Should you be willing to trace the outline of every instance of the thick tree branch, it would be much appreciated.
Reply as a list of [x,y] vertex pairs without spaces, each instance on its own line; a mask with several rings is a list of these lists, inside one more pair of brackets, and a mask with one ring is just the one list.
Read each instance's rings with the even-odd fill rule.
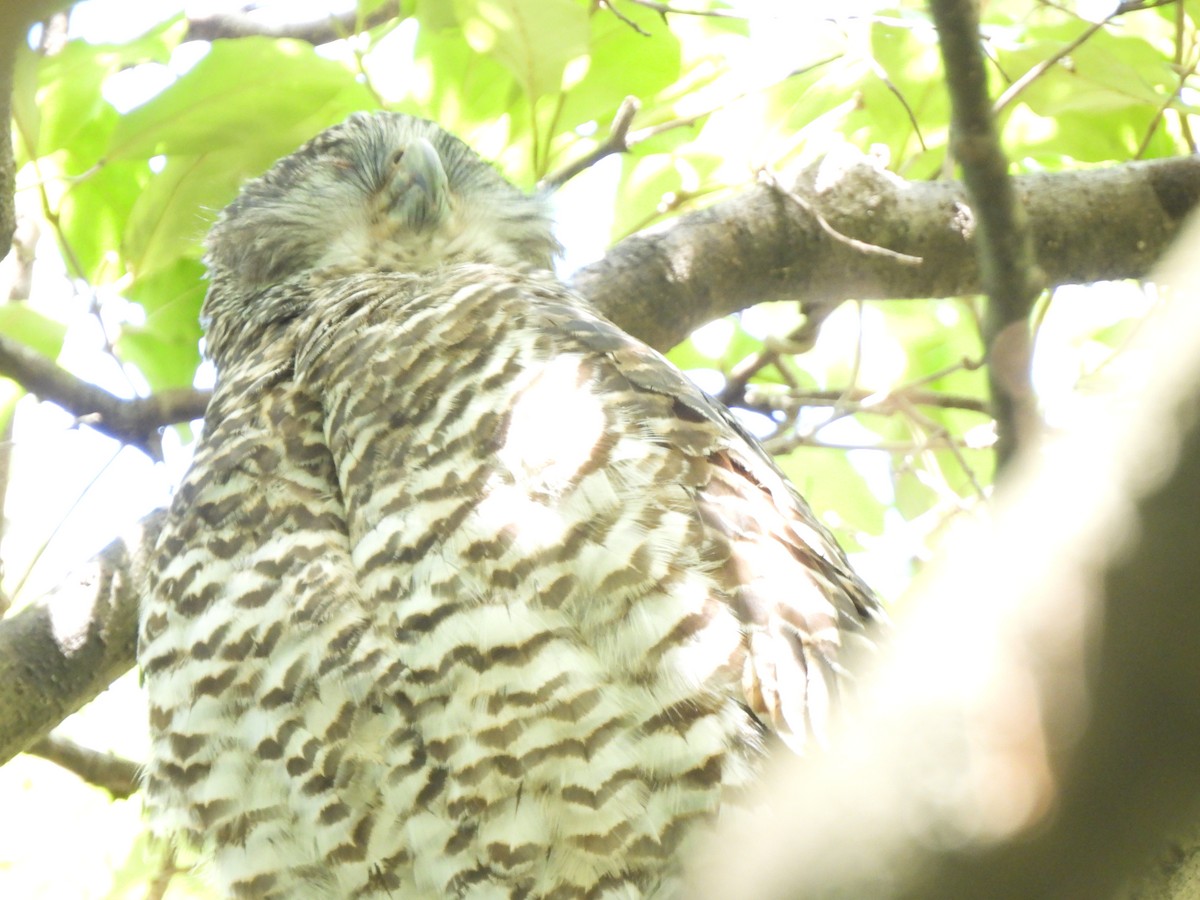
[[[711,207],[684,215],[664,228],[625,238],[602,259],[574,273],[572,285],[624,328],[659,349],[673,346],[704,322],[763,301],[797,299],[818,305],[861,299],[945,297],[979,293],[983,287],[974,247],[978,225],[961,182],[907,182],[853,150],[826,158],[788,182],[842,235],[921,258],[919,265],[859,251],[827,234],[808,211],[767,185],[758,185]],[[1144,276],[1167,248],[1200,197],[1200,158],[1180,157],[1078,172],[1023,174],[1011,182],[1029,217],[1037,261],[1048,286]]]
[[1140,872],[1164,835],[1194,817],[1200,798],[1200,708],[1194,698],[1200,675],[1199,597],[1200,481],[1200,271],[1192,251],[1200,232],[1184,238],[1170,283],[1177,300],[1159,319],[1148,321],[1137,347],[1124,357],[1120,395],[1080,413],[1072,433],[1022,456],[997,498],[994,521],[957,546],[905,607],[909,615],[853,719],[826,757],[792,767],[770,786],[771,817],[724,832],[693,896],[730,898],[919,897],[925,900],[1119,897],[1122,884]]
[[374,28],[400,16],[401,12],[398,0],[382,5],[360,21],[356,10],[298,22],[267,22],[253,15],[249,10],[216,14],[188,19],[187,39],[210,41],[220,39],[233,39],[251,36],[263,36],[271,38],[290,38],[318,45],[341,39],[349,35]]
[[0,764],[22,750],[92,699],[133,664],[136,642],[138,601],[146,560],[160,531],[165,514],[160,511],[145,518],[133,534],[112,543],[71,578],[34,603],[0,622]]
[[0,374],[16,381],[33,394],[56,403],[85,423],[123,443],[137,447],[155,460],[161,459],[160,430],[165,425],[189,421],[203,416],[210,396],[209,392],[186,389],[162,392],[148,397],[129,400],[119,398],[70,374],[39,353],[14,340],[0,334]]
[[1039,421],[1031,378],[1032,353],[1029,314],[1041,289],[1042,273],[1037,269],[1028,220],[1008,173],[1008,161],[1002,149],[993,114],[982,50],[978,13],[975,0],[931,0],[929,5],[937,30],[952,110],[951,149],[962,167],[964,182],[977,221],[981,282],[988,299],[984,335],[989,357],[988,375],[997,422],[997,460],[1000,467],[1006,466],[1022,442],[1033,438]]
[[6,125],[0,137],[0,259],[7,255],[10,249],[15,229],[15,207],[14,203],[15,173],[11,134],[12,111],[11,106],[15,56],[23,30],[11,11],[0,12],[0,121]]

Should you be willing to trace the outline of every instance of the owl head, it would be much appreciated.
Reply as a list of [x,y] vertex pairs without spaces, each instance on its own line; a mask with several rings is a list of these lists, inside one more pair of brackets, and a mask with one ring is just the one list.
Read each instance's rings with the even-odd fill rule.
[[243,303],[279,282],[309,272],[350,273],[373,269],[412,273],[461,262],[549,267],[558,250],[545,199],[521,192],[461,141],[430,121],[398,113],[356,113],[343,123],[326,130],[244,186],[239,196],[221,213],[208,238],[206,259],[212,283],[204,314],[211,319],[228,313],[234,299]]

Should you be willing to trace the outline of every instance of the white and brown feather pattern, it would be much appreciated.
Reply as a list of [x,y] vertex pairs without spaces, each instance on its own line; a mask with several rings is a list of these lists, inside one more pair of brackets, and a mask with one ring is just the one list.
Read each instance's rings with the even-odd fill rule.
[[[737,804],[771,745],[800,749],[823,733],[842,678],[844,643],[879,615],[875,601],[801,499],[738,424],[655,353],[603,320],[547,273],[506,265],[515,257],[541,265],[555,247],[541,210],[434,125],[399,115],[351,118],[250,184],[217,224],[210,242],[209,344],[220,374],[199,448],[161,536],[144,606],[140,650],[153,734],[145,797],[155,829],[184,836],[203,850],[222,894],[237,898],[631,898],[675,896],[686,849],[704,825]],[[323,247],[350,248],[342,266]]]
[[201,447],[161,542],[143,629],[142,657],[156,737],[146,790],[157,823],[211,847],[227,891],[235,897],[669,896],[686,838],[755,774],[766,722],[798,747],[821,726],[834,685],[840,625],[870,613],[870,603],[832,543],[769,465],[659,356],[633,342],[550,281],[487,266],[464,266],[422,279],[377,272],[316,283],[323,315],[276,326],[254,358],[224,370]]

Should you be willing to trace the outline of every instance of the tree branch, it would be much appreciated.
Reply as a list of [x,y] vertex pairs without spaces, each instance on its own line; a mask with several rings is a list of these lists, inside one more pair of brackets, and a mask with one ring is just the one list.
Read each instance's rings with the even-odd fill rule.
[[14,189],[15,175],[11,139],[11,97],[13,82],[13,69],[17,50],[31,25],[70,5],[70,0],[25,0],[25,2],[12,2],[0,3],[0,122],[7,123],[0,137],[0,260],[9,253],[15,225]]
[[728,11],[716,9],[704,10],[695,10],[677,7],[654,0],[628,0],[632,3],[653,10],[663,16],[672,15],[687,15],[705,17],[726,18],[745,21],[745,17]]
[[989,358],[988,374],[997,424],[997,463],[1002,469],[1013,457],[1019,445],[1035,435],[1039,421],[1031,378],[1032,350],[1028,316],[1042,287],[1043,274],[1037,269],[1028,219],[1008,174],[1008,165],[994,121],[982,49],[976,0],[931,0],[929,5],[938,33],[946,83],[951,97],[951,149],[959,161],[979,233],[977,245],[983,291],[989,296],[983,335]]
[[[900,386],[887,392],[879,392],[858,388],[850,388],[839,390],[807,390],[799,392],[788,392],[782,399],[783,408],[810,406],[837,406],[845,404],[851,404],[855,411],[869,411],[888,415],[902,406],[928,406],[945,409],[957,409],[991,416],[991,409],[986,403],[974,397]],[[775,397],[770,405],[747,402],[745,407],[759,410],[765,413],[780,407]]]
[[210,392],[184,389],[162,392],[148,397],[129,400],[119,398],[68,373],[41,354],[10,338],[0,335],[0,374],[16,381],[33,394],[53,402],[95,429],[123,443],[139,448],[154,460],[161,460],[160,427],[203,417],[210,396]]
[[186,39],[207,41],[257,36],[294,39],[317,45],[328,43],[376,27],[399,17],[401,13],[399,0],[393,0],[382,5],[360,21],[357,10],[353,9],[341,14],[324,16],[307,21],[271,23],[256,17],[248,10],[191,18],[187,19],[188,29]]
[[608,137],[587,154],[541,180],[538,185],[538,191],[551,192],[558,190],[568,181],[609,155],[627,152],[631,147],[629,131],[633,119],[640,108],[640,102],[634,97],[626,97],[621,103],[610,127]]
[[114,754],[98,752],[62,736],[51,734],[39,739],[25,751],[54,763],[76,775],[84,781],[104,789],[115,799],[123,799],[129,797],[139,789],[138,764]]
[[56,589],[0,623],[0,756],[0,764],[23,750],[93,698],[134,663],[139,596],[147,560],[166,515],[160,510],[143,519],[134,533],[117,540]]
[[[908,182],[883,169],[873,160],[850,149],[828,157],[796,176],[790,189],[805,197],[840,234],[923,259],[919,266],[861,251],[828,235],[806,209],[765,185],[757,185],[710,207],[683,215],[664,228],[624,238],[602,259],[577,271],[571,284],[619,325],[659,349],[674,346],[699,325],[762,301],[800,299],[813,304],[833,304],[847,299],[930,298],[979,293],[983,287],[974,249],[976,225],[963,184],[956,182]],[[1200,198],[1200,159],[1191,156],[1075,172],[1014,176],[1012,184],[1031,221],[1035,256],[1049,286],[1144,276],[1176,236],[1182,222]]]

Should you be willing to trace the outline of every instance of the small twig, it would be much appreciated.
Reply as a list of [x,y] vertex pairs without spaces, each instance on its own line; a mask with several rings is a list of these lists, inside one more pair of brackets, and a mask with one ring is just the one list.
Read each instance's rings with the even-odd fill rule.
[[855,300],[854,303],[857,314],[857,320],[856,337],[853,356],[847,385],[843,391],[843,396],[834,407],[834,417],[847,414],[850,394],[856,390],[861,370],[864,349],[863,304],[862,300]]
[[1143,10],[1166,4],[1176,0],[1161,0],[1161,2],[1122,2],[1102,20],[1092,23],[1076,38],[1045,59],[1034,66],[1009,86],[992,105],[993,114],[997,115],[1033,82],[1088,40],[1098,31],[1120,16],[1131,12]]
[[[1177,72],[1183,69],[1185,37],[1191,36],[1190,21],[1185,5],[1181,3],[1176,5],[1174,20],[1174,50],[1173,61]],[[1197,153],[1197,143],[1190,127],[1190,116],[1185,110],[1175,109],[1176,120],[1182,136],[1191,154]],[[1195,52],[1194,40],[1189,42],[1189,54]]]
[[1114,12],[1101,21],[1092,24],[1077,38],[1031,68],[1009,86],[992,105],[993,114],[998,115],[1031,84],[1090,38],[1110,21],[1118,13]]
[[651,33],[647,31],[634,21],[617,9],[613,3],[608,0],[598,0],[598,5],[606,9],[610,12],[619,20],[625,24],[637,33],[646,37],[652,37]]
[[780,353],[785,351],[796,354],[808,351],[815,342],[821,325],[836,308],[836,304],[809,304],[803,307],[805,319],[781,340],[770,342],[765,341],[762,349],[746,357],[732,367],[723,389],[716,398],[726,406],[739,405],[744,401],[746,390],[751,379],[766,366],[775,364],[782,374],[784,368],[778,365]]
[[84,781],[104,789],[115,799],[124,799],[139,791],[138,764],[111,753],[96,751],[64,737],[52,733],[36,741],[26,752],[54,763],[78,776]]
[[301,22],[268,23],[249,15],[247,10],[191,18],[187,20],[188,30],[184,40],[203,40],[232,39],[254,36],[274,38],[290,38],[318,45],[341,39],[349,34],[360,33],[399,17],[401,12],[398,0],[381,6],[360,21],[356,7],[337,15],[329,15]]
[[[987,492],[979,480],[973,468],[968,462],[960,446],[952,441],[948,441],[946,446],[968,479],[977,496],[981,499],[987,499]],[[946,427],[925,415],[913,407],[908,413],[913,422],[921,426],[928,433],[948,439],[951,435]]]
[[160,428],[167,425],[203,417],[210,396],[208,392],[186,389],[168,391],[145,398],[123,399],[72,375],[39,353],[8,337],[0,336],[0,375],[11,378],[42,399],[54,402],[86,424],[122,443],[137,447],[153,459],[161,460]]
[[745,17],[723,10],[695,10],[678,8],[653,0],[629,0],[627,1],[652,10],[664,16],[670,14],[732,19],[744,21]]
[[557,190],[568,181],[607,156],[627,152],[631,145],[629,141],[629,129],[633,119],[640,108],[640,103],[635,97],[629,96],[622,101],[611,124],[608,137],[589,153],[540,181],[538,185],[538,191],[552,192]]
[[157,870],[148,885],[144,900],[163,900],[174,876],[184,870],[177,865],[174,845],[165,840],[161,860]]
[[765,167],[759,170],[759,179],[776,191],[794,202],[807,212],[824,232],[834,239],[864,254],[882,256],[906,265],[920,265],[923,261],[922,257],[902,253],[883,247],[854,239],[836,230],[812,204],[795,192],[782,185],[772,171]]
[[897,441],[882,441],[877,443],[824,441],[813,435],[793,433],[782,437],[763,442],[764,448],[773,456],[785,454],[799,447],[814,447],[844,451],[867,450],[896,454],[913,455],[929,449],[938,449],[952,443],[962,447],[972,449],[962,439],[940,439],[923,442]]
[[1165,98],[1156,111],[1134,155],[1134,159],[1140,159],[1144,157],[1150,143],[1165,115],[1176,99],[1180,97],[1190,77],[1195,74],[1197,67],[1200,63],[1200,56],[1192,60],[1190,64],[1185,67],[1181,64],[1178,68],[1178,83],[1173,91]]
[[[929,406],[938,408],[963,410],[990,416],[991,410],[986,402],[975,397],[902,387],[890,391],[880,392],[859,388],[844,388],[840,390],[823,390],[789,393],[786,398],[790,404],[801,406],[836,406],[840,403],[850,402],[857,405],[856,411],[887,414],[895,410],[902,401],[907,406]],[[758,404],[749,403],[748,408],[757,408]]]
[[[710,109],[688,116],[676,118],[659,124],[634,131],[628,131],[629,123],[625,123],[625,130],[622,134],[617,127],[628,103],[638,104],[629,114],[630,121],[640,105],[636,98],[627,97],[619,108],[607,139],[592,151],[579,160],[540,180],[538,184],[538,190],[551,192],[560,188],[569,180],[607,156],[615,154],[628,152],[641,143],[669,131],[691,126],[713,113],[717,108]],[[840,59],[840,56],[832,56],[792,70],[775,84],[779,84]],[[756,91],[744,91],[726,100],[718,108],[724,108],[749,96]]]
[[11,593],[13,598],[19,597],[37,567],[45,552],[54,541],[64,526],[70,521],[71,517],[88,494],[110,469],[120,453],[120,447],[101,465],[97,468],[89,480],[76,495],[72,502],[31,556],[24,571],[16,581]]
[[875,75],[893,95],[901,105],[905,112],[923,153],[928,149],[924,141],[919,122],[914,111],[900,90],[891,79],[881,64],[872,58],[871,62],[872,68]]

